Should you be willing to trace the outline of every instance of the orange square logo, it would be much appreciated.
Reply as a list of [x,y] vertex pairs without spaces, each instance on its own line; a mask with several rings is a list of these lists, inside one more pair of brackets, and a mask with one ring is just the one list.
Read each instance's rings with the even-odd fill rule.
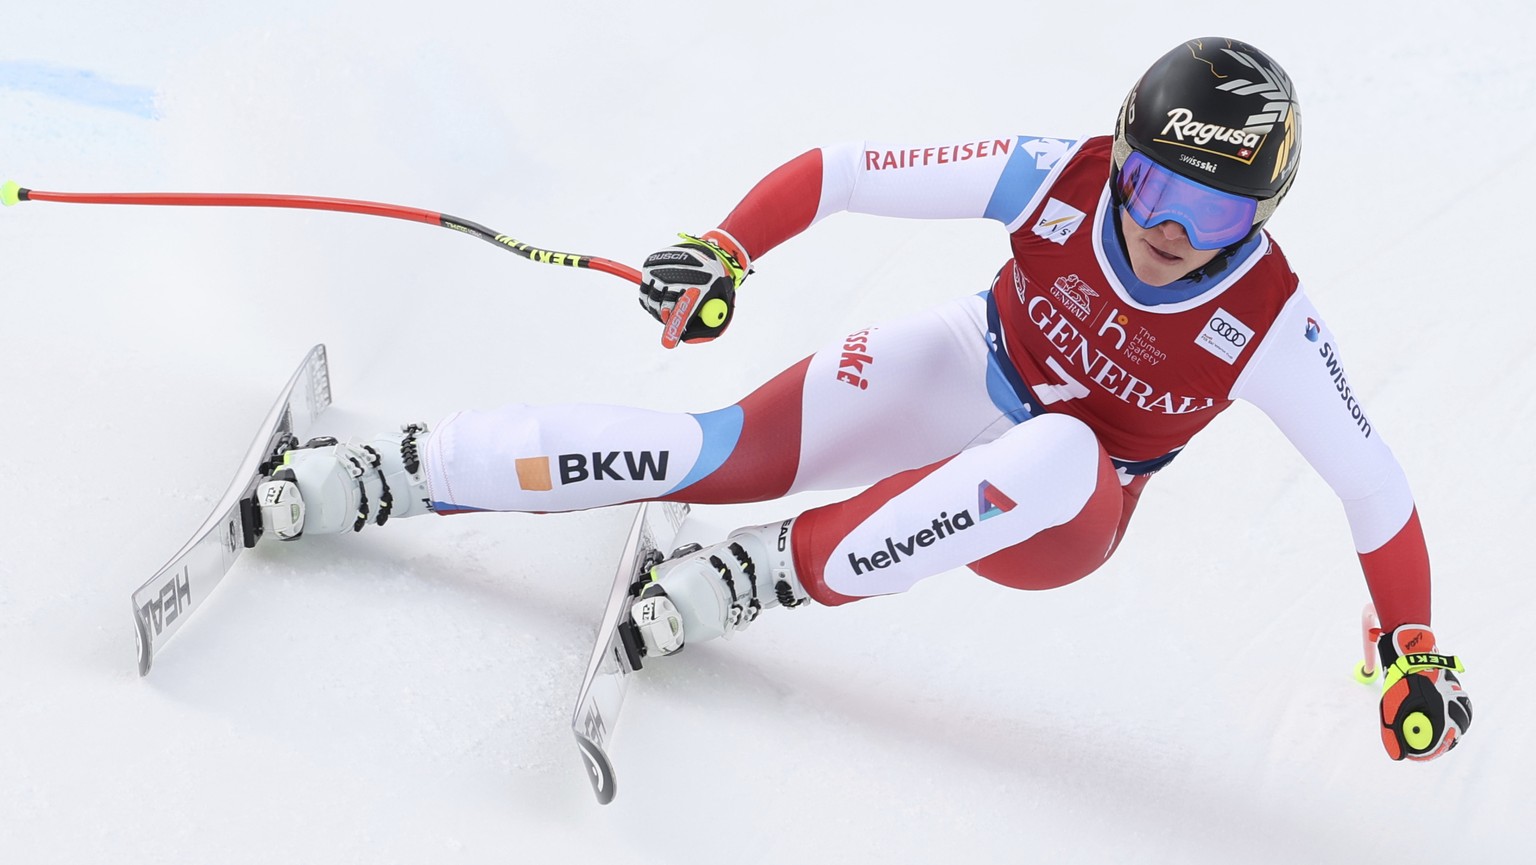
[[520,487],[524,490],[535,491],[547,491],[552,490],[552,483],[549,460],[547,457],[519,458],[514,461]]

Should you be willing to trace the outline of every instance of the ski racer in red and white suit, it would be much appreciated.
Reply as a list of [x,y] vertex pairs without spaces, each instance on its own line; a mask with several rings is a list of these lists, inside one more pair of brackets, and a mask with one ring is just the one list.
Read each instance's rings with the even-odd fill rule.
[[[1335,339],[1267,232],[1258,232],[1212,277],[1155,288],[1135,279],[1111,226],[1109,140],[1010,136],[929,147],[850,143],[810,151],[773,172],[753,189],[721,225],[753,261],[822,218],[840,211],[913,218],[988,218],[1005,225],[1012,253],[990,289],[896,323],[854,333],[790,368],[728,409],[695,416],[598,406],[518,407],[452,416],[430,438],[426,457],[437,512],[469,509],[559,511],[651,498],[708,503],[768,500],[801,490],[874,485],[848,501],[807,511],[793,522],[793,560],[811,598],[825,605],[903,591],[924,577],[963,565],[998,583],[1031,590],[1064,585],[1092,572],[1113,553],[1148,478],[1235,399],[1246,399],[1268,415],[1341,498],[1383,627],[1429,621],[1430,577],[1424,541],[1405,475],[1350,387]],[[665,454],[663,477],[630,467],[530,490],[513,469],[518,459],[538,454]]]
[[1378,719],[1384,746],[1393,759],[1431,759],[1455,746],[1471,721],[1471,704],[1458,679],[1459,659],[1440,653],[1430,625],[1430,573],[1424,538],[1404,473],[1351,387],[1336,340],[1263,226],[1292,184],[1300,154],[1300,112],[1288,74],[1264,52],[1237,40],[1210,36],[1176,46],[1148,69],[1124,101],[1113,137],[1074,139],[1013,135],[916,146],[861,142],[814,149],[774,170],[713,230],[650,255],[640,278],[640,305],[664,324],[663,344],[708,341],[726,330],[751,263],[829,215],[842,211],[908,218],[985,218],[1004,226],[1010,252],[989,289],[839,339],[723,409],[695,415],[599,405],[514,406],[449,416],[418,447],[416,426],[369,443],[319,444],[285,454],[285,468],[260,490],[264,521],[279,538],[360,528],[373,518],[479,510],[555,512],[646,500],[722,503],[773,500],[797,491],[865,488],[851,498],[772,524],[737,529],[720,543],[673,555],[631,588],[626,624],[651,656],[742,629],[773,606],[830,605],[905,591],[922,578],[963,566],[1005,586],[1043,590],[1076,581],[1103,565],[1121,540],[1145,483],[1235,399],[1244,399],[1265,412],[1341,499],[1379,619],[1383,688]]

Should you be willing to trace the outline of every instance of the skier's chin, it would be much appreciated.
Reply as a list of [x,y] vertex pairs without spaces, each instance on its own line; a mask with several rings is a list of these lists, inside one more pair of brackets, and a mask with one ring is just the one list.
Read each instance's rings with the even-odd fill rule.
[[1139,280],[1152,287],[1160,287],[1165,286],[1186,276],[1199,267],[1193,267],[1184,257],[1170,256],[1153,248],[1144,239],[1132,245],[1129,256],[1132,269]]
[[1136,224],[1122,210],[1120,223],[1131,268],[1140,281],[1152,287],[1162,287],[1183,278],[1205,266],[1216,256],[1219,250],[1199,250],[1190,245],[1180,229],[1167,229],[1160,227],[1145,229]]

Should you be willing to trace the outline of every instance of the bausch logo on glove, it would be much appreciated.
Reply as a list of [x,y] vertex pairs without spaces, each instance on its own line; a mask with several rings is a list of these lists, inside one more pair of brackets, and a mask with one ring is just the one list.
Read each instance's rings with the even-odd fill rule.
[[652,254],[647,260],[646,264],[651,264],[669,261],[685,261],[689,263],[696,264],[700,263],[699,259],[689,253],[682,251],[675,251],[665,250]]

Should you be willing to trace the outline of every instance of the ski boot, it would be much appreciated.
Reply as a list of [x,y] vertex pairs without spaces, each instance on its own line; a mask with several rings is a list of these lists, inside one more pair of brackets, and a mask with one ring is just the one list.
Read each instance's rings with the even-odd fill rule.
[[736,530],[723,542],[706,548],[695,545],[675,552],[673,557],[653,567],[638,587],[629,611],[630,621],[640,637],[645,656],[676,654],[688,642],[704,641],[745,629],[762,611],[776,606],[795,607],[810,602],[795,572],[789,542],[792,520]]
[[254,496],[263,531],[287,542],[308,534],[325,534],[361,530],[369,521],[381,526],[390,518],[414,516],[432,510],[418,453],[418,442],[427,432],[426,424],[411,424],[394,434],[383,434],[367,442],[357,440],[341,443],[330,437],[316,438],[285,452],[271,477],[257,485]]

